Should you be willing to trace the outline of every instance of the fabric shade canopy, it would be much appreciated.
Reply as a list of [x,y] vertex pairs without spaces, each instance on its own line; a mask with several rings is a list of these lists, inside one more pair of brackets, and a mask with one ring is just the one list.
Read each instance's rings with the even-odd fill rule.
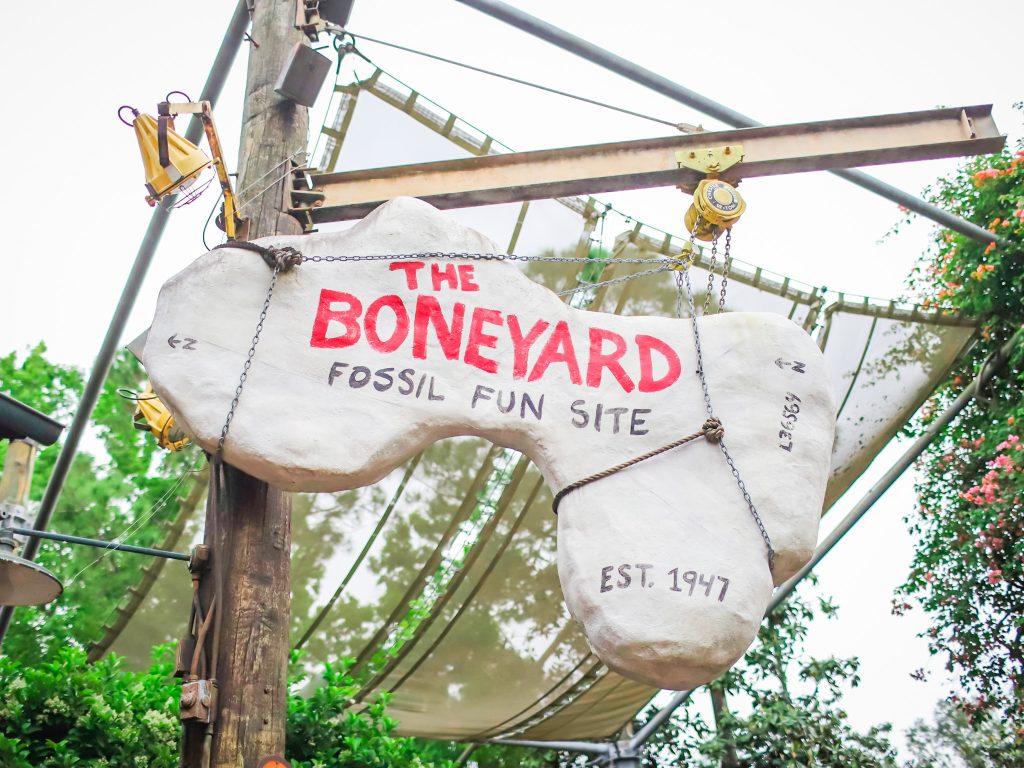
[[[374,486],[333,494],[298,496],[293,526],[293,643],[302,646],[310,663],[345,656],[355,658],[353,672],[365,681],[361,701],[380,691],[392,691],[390,710],[403,734],[464,740],[513,735],[533,739],[598,739],[618,732],[658,691],[623,678],[601,665],[566,612],[558,580],[551,492],[524,456],[475,438],[454,438],[436,444]],[[838,294],[736,261],[730,266],[727,311],[766,311],[784,315],[816,337],[829,363],[840,412],[825,513],[915,411],[974,336],[975,322],[946,312]],[[366,80],[340,87],[321,138],[321,170],[349,170],[508,151],[506,147],[379,71]],[[616,218],[592,197],[487,206],[448,213],[516,253],[608,257],[601,281],[649,267],[616,262],[622,257],[678,255],[685,240],[621,216],[621,232],[605,252],[591,242],[597,225],[613,226]],[[176,638],[188,614],[190,582],[177,568],[144,578],[144,598],[134,597],[98,645],[145,664],[152,644]],[[566,299],[576,307],[631,315],[674,315],[676,295],[671,271],[579,292]],[[580,286],[580,264],[522,263],[526,275],[557,292]],[[698,306],[703,301],[710,255],[702,251],[692,270]],[[180,537],[200,537],[200,521],[191,520]]]

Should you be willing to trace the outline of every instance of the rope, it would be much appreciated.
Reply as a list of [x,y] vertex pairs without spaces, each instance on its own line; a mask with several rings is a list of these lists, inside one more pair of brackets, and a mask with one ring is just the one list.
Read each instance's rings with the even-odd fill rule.
[[235,248],[258,253],[269,267],[279,272],[285,272],[302,262],[304,258],[300,252],[289,246],[279,247],[270,247],[262,246],[256,243],[245,241],[230,241],[216,246],[212,250],[223,248]]
[[704,423],[699,431],[654,450],[572,483],[560,490],[554,497],[552,504],[553,511],[557,516],[559,505],[562,499],[571,492],[591,483],[608,477],[658,455],[696,440],[703,437],[710,443],[720,443],[724,435],[724,429],[718,419],[710,416]]

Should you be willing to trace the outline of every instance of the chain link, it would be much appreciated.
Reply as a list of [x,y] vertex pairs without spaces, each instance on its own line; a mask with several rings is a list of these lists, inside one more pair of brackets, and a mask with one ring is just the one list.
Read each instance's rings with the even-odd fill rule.
[[703,306],[703,315],[708,316],[711,304],[711,300],[714,290],[714,271],[717,261],[718,235],[716,234],[712,241],[710,261],[708,268],[708,283]]
[[277,279],[282,266],[278,264],[273,269],[272,276],[255,331],[237,386],[218,441],[216,455],[222,458],[224,446],[246,382],[250,371],[256,350],[270,306]]
[[[699,218],[689,235],[689,252],[685,251],[680,258],[617,258],[616,263],[657,264],[656,268],[596,283],[584,285],[560,294],[565,295],[590,288],[615,284],[674,269],[677,288],[676,305],[676,316],[682,319],[684,297],[688,305],[697,358],[697,369],[702,389],[706,412],[710,418],[715,418],[704,369],[702,346],[689,271],[696,248],[695,241]],[[466,259],[488,261],[533,261],[563,263],[592,263],[592,259],[585,257],[526,256],[511,254],[458,252],[423,252],[419,253],[322,256],[301,256],[301,262],[321,263],[406,260],[427,258]],[[253,362],[256,350],[270,306],[276,282],[282,267],[280,261],[273,269],[272,276],[255,331],[217,446],[217,455],[222,456],[225,443]],[[767,547],[769,568],[773,570],[775,553],[768,533],[723,439],[718,443],[741,493]],[[728,268],[731,260],[731,233],[726,233],[724,271],[719,302],[719,311],[724,308]],[[709,287],[705,300],[704,315],[708,311],[713,290],[713,274],[717,253],[717,238],[713,241],[709,279]]]
[[725,312],[725,307],[728,279],[732,259],[731,254],[731,228],[726,231],[725,249],[719,301],[718,313]]
[[[683,293],[688,304],[697,360],[697,371],[701,385],[706,411],[709,418],[715,418],[705,372],[700,332],[693,297],[689,268],[683,270],[681,278],[677,275],[677,316],[681,317]],[[735,463],[729,452],[724,438],[718,444],[742,495],[752,517],[758,528],[767,550],[769,568],[773,573],[774,567],[775,552],[768,533]],[[699,217],[690,234],[691,249],[699,221]],[[728,253],[730,242],[727,234],[726,244]],[[724,288],[720,306],[724,303]]]
[[673,262],[665,262],[660,266],[653,269],[638,272],[602,281],[591,283],[583,283],[575,288],[559,292],[555,295],[562,297],[575,294],[579,292],[591,289],[609,286],[630,281],[642,277],[653,275],[673,269]]
[[[421,252],[417,253],[322,256],[302,256],[301,263],[311,262],[316,263],[409,260],[430,258],[455,260],[464,259],[483,261],[506,261],[562,263],[595,263],[594,259],[586,257],[530,256],[515,254],[460,252]],[[667,269],[687,264],[689,260],[682,258],[654,257],[646,258],[616,258],[613,263],[638,264],[657,264]],[[637,273],[634,277],[648,273]]]

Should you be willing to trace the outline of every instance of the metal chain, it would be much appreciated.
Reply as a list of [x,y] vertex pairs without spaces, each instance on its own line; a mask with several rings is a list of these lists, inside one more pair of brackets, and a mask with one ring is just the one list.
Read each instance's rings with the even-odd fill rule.
[[708,283],[703,306],[703,315],[708,315],[711,304],[711,298],[714,291],[714,271],[717,261],[718,235],[716,234],[712,241],[710,261],[708,268]]
[[[291,248],[278,249],[270,248],[270,252],[281,253],[283,257],[274,259],[272,276],[250,347],[218,441],[216,455],[222,456],[225,443],[250,371],[256,350],[270,306],[278,275],[296,263],[315,262],[349,262],[435,258],[511,261],[536,261],[572,263],[594,261],[586,257],[521,256],[513,254],[429,252],[402,254],[381,254],[346,256],[303,256]],[[640,259],[617,259],[621,263],[658,263],[657,268],[640,272],[606,281],[585,285],[557,295],[564,295],[588,288],[618,283],[671,269],[678,262],[674,259],[656,258]],[[247,243],[225,243],[221,247],[241,247]]]
[[555,293],[560,297],[571,295],[585,290],[613,285],[630,281],[638,278],[656,274],[673,269],[674,266],[672,262],[665,261],[662,265],[653,269],[638,272],[602,281],[591,283],[583,283],[575,288]]
[[[709,418],[716,418],[714,413],[704,368],[703,355],[698,320],[693,299],[691,282],[688,268],[683,270],[681,278],[677,277],[677,284],[680,295],[677,295],[677,316],[681,316],[682,293],[684,293],[689,308],[692,332],[694,338],[697,361],[697,371],[701,385],[706,411]],[[775,552],[768,533],[735,463],[729,452],[724,439],[718,443],[751,515],[757,526],[767,549],[769,569],[773,572],[774,566]],[[690,234],[690,243],[692,249],[699,218]]]
[[[623,282],[675,268],[677,289],[676,314],[681,319],[684,295],[688,305],[697,358],[698,372],[708,418],[715,418],[704,370],[701,341],[689,272],[692,256],[696,252],[695,239],[699,218],[689,235],[689,254],[677,259],[655,258],[616,259],[617,263],[658,264],[657,268],[577,288],[559,295],[574,293],[580,289]],[[589,263],[594,261],[587,257],[525,256],[512,254],[455,252],[425,252],[421,253],[324,256],[301,256],[301,263],[382,261],[430,258],[465,259],[492,261],[534,261],[564,263]],[[278,275],[283,268],[280,260],[274,267],[267,293],[249,350],[217,445],[217,456],[221,455],[246,382],[269,309]],[[773,569],[775,553],[768,534],[752,499],[726,446],[722,439],[719,445],[768,550],[769,569]],[[705,302],[705,315],[709,306],[717,247],[717,237],[713,242],[708,295]],[[727,232],[725,268],[727,274],[730,255],[731,238]],[[719,307],[724,307],[725,281],[724,276]]]
[[731,265],[731,228],[726,231],[725,249],[719,301],[718,313],[725,312],[725,305],[729,272]]
[[[509,261],[563,263],[594,263],[594,259],[587,257],[532,256],[514,254],[463,252],[420,252],[416,253],[321,256],[302,256],[301,263],[311,262],[316,263],[409,260],[430,258],[455,260],[456,259],[466,259],[482,261]],[[658,264],[667,269],[687,263],[685,259],[661,257],[651,257],[649,258],[615,258],[614,263],[639,264]]]
[[232,421],[234,417],[246,382],[250,371],[255,353],[263,328],[264,323],[267,317],[277,279],[282,267],[280,263],[273,268],[272,276],[255,331],[230,407],[218,441],[216,456],[222,456],[224,447]]

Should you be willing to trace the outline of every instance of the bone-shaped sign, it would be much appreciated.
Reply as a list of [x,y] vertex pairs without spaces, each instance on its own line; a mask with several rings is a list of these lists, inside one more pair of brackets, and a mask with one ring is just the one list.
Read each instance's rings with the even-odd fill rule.
[[[280,275],[224,451],[227,462],[288,491],[338,491],[373,483],[434,441],[454,435],[478,435],[529,455],[554,491],[699,430],[706,415],[689,320],[623,316],[572,309],[509,262],[424,258],[349,262],[309,261]],[[580,621],[596,654],[611,668],[633,679],[664,688],[688,688],[711,680],[737,660],[754,638],[774,587],[802,566],[813,552],[834,434],[835,408],[820,352],[805,332],[786,318],[762,313],[726,313],[699,319],[707,383],[732,456],[776,550],[774,574],[769,571],[766,545],[719,445],[699,439],[569,493],[559,505],[558,570],[568,610]],[[156,390],[184,428],[208,451],[215,450],[272,276],[265,263],[254,253],[225,247],[204,255],[164,285],[143,357]],[[348,231],[273,240],[297,248],[307,257],[428,252],[494,253],[494,243],[415,199],[389,201]]]

